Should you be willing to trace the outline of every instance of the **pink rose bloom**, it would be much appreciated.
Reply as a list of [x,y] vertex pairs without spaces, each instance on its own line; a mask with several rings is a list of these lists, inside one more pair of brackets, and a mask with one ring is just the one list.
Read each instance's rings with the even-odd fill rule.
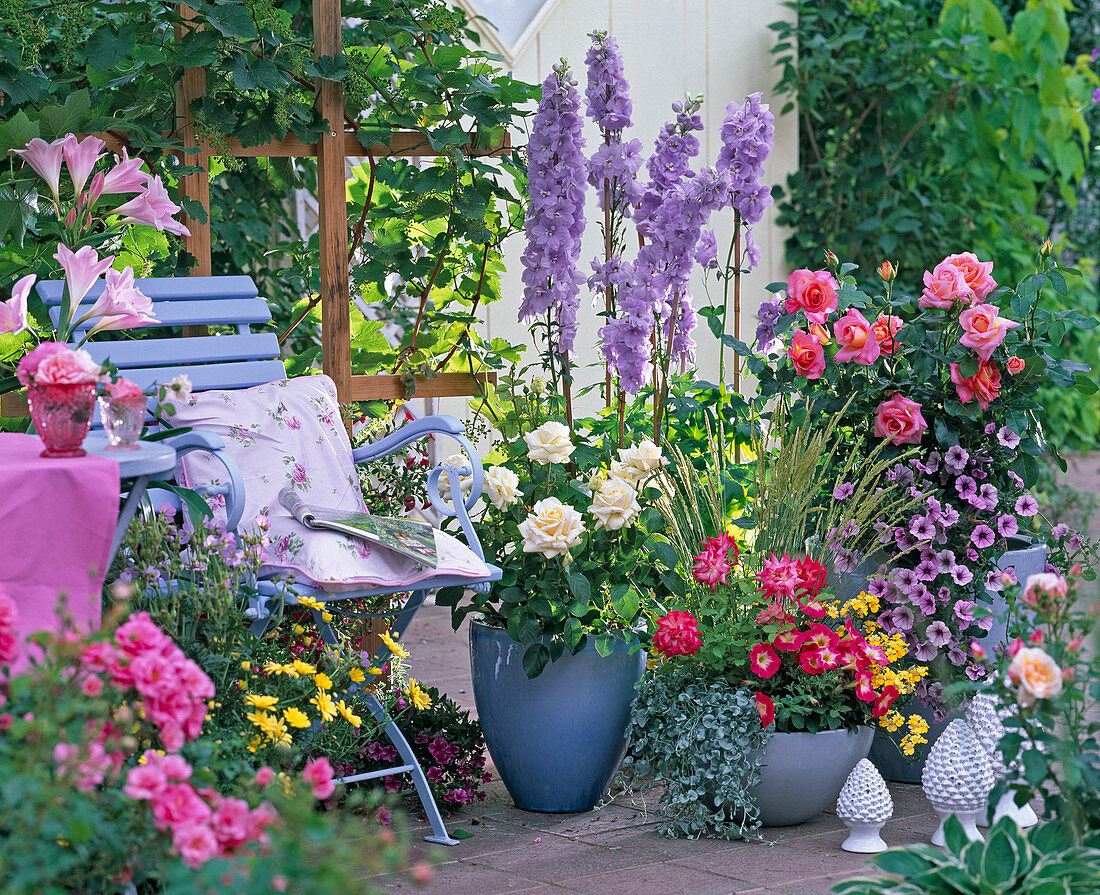
[[1030,605],[1034,605],[1038,602],[1040,593],[1054,600],[1064,599],[1068,593],[1068,582],[1057,573],[1039,573],[1030,576],[1027,580],[1024,593],[1024,600]]
[[52,353],[39,363],[34,378],[34,383],[42,385],[62,385],[95,383],[101,372],[100,368],[84,350],[66,350]]
[[803,331],[799,331],[794,334],[788,353],[798,374],[810,380],[818,379],[824,374],[825,364],[825,357],[821,342],[810,333]]
[[837,291],[839,287],[834,277],[827,271],[810,271],[806,269],[795,270],[788,278],[787,297],[784,308],[789,313],[795,313],[799,310],[804,311],[809,322],[824,324],[829,313],[837,309],[838,303]]
[[950,309],[958,298],[969,298],[972,294],[962,273],[956,268],[941,262],[931,273],[926,270],[923,276],[924,289],[918,303],[919,307],[934,307],[942,309]]
[[833,323],[833,332],[840,349],[834,357],[839,364],[851,361],[861,365],[869,365],[880,357],[881,347],[869,323],[857,309],[849,308],[846,313]]
[[957,395],[962,403],[967,403],[972,399],[976,399],[983,411],[988,409],[990,403],[999,396],[1002,377],[996,363],[982,361],[977,372],[973,377],[963,377],[960,372],[960,364],[950,364],[951,381],[955,384]]
[[16,636],[16,625],[18,617],[18,613],[14,600],[7,595],[2,585],[0,585],[0,665],[11,664],[17,658],[19,651]]
[[173,783],[168,785],[153,799],[152,811],[157,828],[163,830],[181,825],[204,824],[208,821],[211,811],[208,805],[202,800],[189,783]]
[[263,766],[256,772],[254,780],[255,784],[262,787],[268,786],[275,778],[275,772],[270,766]]
[[1017,375],[1025,369],[1026,364],[1022,359],[1016,356],[1013,356],[1008,359],[1007,366],[1008,372],[1013,375]]
[[700,649],[702,642],[695,617],[689,612],[673,610],[658,620],[658,628],[652,639],[654,649],[667,657],[692,655]]
[[302,772],[302,779],[312,787],[313,796],[318,799],[326,799],[334,793],[335,787],[333,780],[333,770],[327,759],[323,757],[309,761]]
[[1016,328],[1019,324],[998,316],[998,310],[995,306],[987,304],[979,304],[960,313],[959,321],[965,332],[960,339],[961,344],[974,350],[983,361],[988,361],[994,351],[1004,340],[1009,328]]
[[172,642],[152,620],[147,612],[139,612],[131,615],[129,619],[116,630],[114,637],[115,642],[123,651],[132,656],[151,650],[160,650]]
[[197,869],[218,854],[218,841],[213,831],[206,824],[197,823],[177,826],[173,832],[173,846],[179,854],[183,863],[193,869]]
[[888,438],[894,445],[907,444],[920,444],[923,433],[929,428],[921,413],[921,404],[904,397],[898,392],[876,407],[874,431],[875,437]]
[[982,262],[972,253],[966,252],[948,256],[939,266],[950,266],[959,272],[973,296],[973,302],[979,302],[991,293],[998,285],[991,275],[993,262]]
[[1017,650],[1008,669],[1008,676],[1011,682],[1018,685],[1017,701],[1024,708],[1030,707],[1039,698],[1052,698],[1061,693],[1063,682],[1061,671],[1054,659],[1039,647],[1024,647]]
[[133,767],[128,771],[126,784],[123,788],[124,793],[132,799],[150,801],[160,795],[168,784],[163,768],[157,763],[147,763]]
[[129,380],[122,378],[117,381],[109,384],[106,388],[107,394],[113,399],[143,398],[145,395],[141,387]]
[[211,816],[210,827],[217,839],[222,852],[231,850],[248,840],[250,810],[247,803],[238,798],[226,797],[221,800]]
[[32,383],[40,365],[44,360],[53,354],[69,350],[67,346],[62,343],[50,341],[42,343],[22,358],[19,364],[17,375],[20,382],[24,387],[28,386]]
[[872,326],[872,330],[879,344],[882,355],[891,356],[897,348],[896,339],[897,335],[904,324],[903,319],[897,316],[880,314],[877,320]]

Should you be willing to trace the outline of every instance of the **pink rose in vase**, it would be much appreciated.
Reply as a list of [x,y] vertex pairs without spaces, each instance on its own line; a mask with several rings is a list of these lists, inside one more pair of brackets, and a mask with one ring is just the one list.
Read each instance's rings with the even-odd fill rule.
[[138,385],[131,381],[121,377],[120,379],[107,385],[106,390],[107,396],[114,400],[124,399],[145,398],[145,392]]
[[66,345],[58,342],[43,342],[21,359],[18,369],[17,376],[21,384],[25,387],[29,386],[34,380],[41,363],[51,355],[69,350]]
[[100,374],[100,368],[84,350],[65,349],[59,352],[52,353],[38,364],[33,380],[36,385],[70,385],[96,383]]

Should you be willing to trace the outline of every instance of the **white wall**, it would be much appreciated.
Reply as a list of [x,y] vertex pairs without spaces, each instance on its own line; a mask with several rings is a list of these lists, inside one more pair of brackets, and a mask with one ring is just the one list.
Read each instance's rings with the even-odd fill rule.
[[[702,148],[694,166],[715,163],[720,145],[720,130],[726,104],[732,100],[741,102],[747,94],[761,90],[777,115],[782,104],[772,92],[779,75],[770,53],[775,39],[767,24],[792,15],[778,0],[550,0],[525,35],[519,38],[511,58],[515,77],[539,84],[559,57],[568,58],[576,74],[583,104],[585,77],[584,57],[589,43],[588,32],[594,29],[606,30],[619,41],[634,108],[633,127],[624,136],[641,140],[648,156],[661,124],[672,117],[670,104],[688,94],[704,94]],[[752,341],[757,306],[767,297],[764,285],[786,277],[782,232],[774,225],[774,206],[753,232],[763,254],[760,268],[742,282],[742,335]],[[504,298],[486,309],[486,335],[529,343],[526,328],[515,319],[522,292],[520,256],[524,237],[516,234],[506,245],[507,272],[504,283]],[[794,115],[777,117],[775,148],[767,163],[765,182],[782,185],[797,163],[797,125]],[[583,293],[578,351],[580,364],[595,364],[598,359],[595,336],[600,324],[586,289]],[[705,328],[697,331],[700,374],[713,381],[717,377],[718,343]],[[582,269],[587,276],[589,261],[601,252],[594,193],[590,192],[588,222],[581,258]],[[722,258],[732,232],[732,211],[712,217]],[[697,305],[719,302],[712,277],[712,300],[707,302],[700,281],[692,285]],[[486,35],[485,48],[498,52],[513,49],[494,35]],[[576,379],[584,384],[602,379],[602,368],[577,373]],[[595,148],[598,133],[586,118],[587,152]],[[462,401],[445,402],[441,410],[461,414]],[[476,9],[478,0],[456,0],[469,10]],[[526,137],[514,134],[517,144]]]

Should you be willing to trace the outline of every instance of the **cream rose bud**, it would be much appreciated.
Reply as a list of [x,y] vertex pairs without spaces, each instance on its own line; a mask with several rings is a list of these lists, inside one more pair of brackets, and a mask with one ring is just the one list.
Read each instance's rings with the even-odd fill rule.
[[578,545],[585,530],[581,515],[573,508],[563,504],[557,498],[549,497],[536,503],[531,514],[518,527],[523,539],[523,552],[540,553],[548,559],[567,554],[571,548]]
[[594,496],[588,510],[597,518],[596,528],[614,531],[631,526],[640,513],[641,508],[636,498],[636,491],[628,481],[613,478],[606,482]]
[[497,509],[502,511],[517,502],[519,491],[519,476],[514,472],[506,467],[494,466],[486,470],[484,476],[485,494],[492,505]]
[[668,461],[663,455],[662,449],[649,439],[645,439],[636,446],[619,450],[621,463],[636,470],[636,477],[640,477],[652,472],[662,466],[667,465]]
[[1030,707],[1039,698],[1052,698],[1061,692],[1063,684],[1061,671],[1054,659],[1040,648],[1021,648],[1013,658],[1008,669],[1008,676],[1011,682],[1018,685],[1017,700],[1022,707]]
[[[460,470],[464,468],[469,468],[469,460],[464,454],[457,453],[447,456],[441,465],[453,466]],[[450,477],[445,473],[438,478],[438,488],[440,496],[445,499],[450,499],[451,495]],[[460,488],[464,496],[469,495],[473,484],[472,475],[460,475],[459,480]]]
[[570,439],[569,429],[562,423],[555,421],[545,423],[534,431],[525,435],[524,439],[528,447],[528,457],[534,462],[542,464],[565,464],[575,448]]

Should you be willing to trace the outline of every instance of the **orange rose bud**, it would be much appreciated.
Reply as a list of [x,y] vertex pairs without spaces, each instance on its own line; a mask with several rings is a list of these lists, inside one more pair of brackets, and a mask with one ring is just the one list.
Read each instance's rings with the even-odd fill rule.
[[828,266],[835,268],[839,263],[837,256],[832,252],[826,249],[825,254],[825,260]]
[[1025,362],[1017,356],[1013,356],[1008,359],[1006,366],[1008,371],[1011,375],[1016,375],[1024,370],[1025,366]]
[[891,282],[897,275],[897,269],[890,261],[883,261],[879,267],[878,270],[880,277],[887,283]]
[[820,324],[814,323],[809,326],[809,331],[823,346],[829,344],[831,340],[827,329]]
[[1052,242],[1049,238],[1045,240],[1040,249],[1040,255],[1043,257],[1049,257],[1053,252],[1053,247]]

